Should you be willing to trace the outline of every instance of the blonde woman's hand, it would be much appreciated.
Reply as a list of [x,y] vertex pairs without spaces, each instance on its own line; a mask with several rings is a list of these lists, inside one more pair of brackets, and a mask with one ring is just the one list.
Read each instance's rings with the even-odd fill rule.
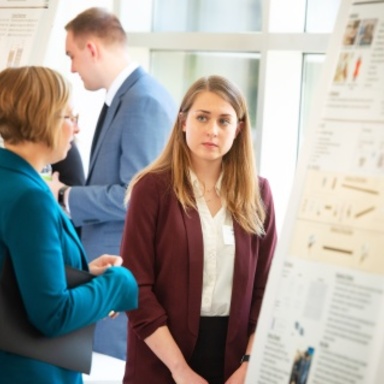
[[[123,261],[124,260],[120,257],[122,256],[114,255],[104,254],[95,259],[88,264],[90,271],[93,275],[100,275],[104,273],[107,269],[113,266],[121,266]],[[111,310],[109,314],[108,315],[109,318],[115,319],[119,314],[119,313],[112,310]]]
[[104,254],[95,259],[89,263],[89,268],[91,273],[97,276],[102,274],[106,271],[105,270],[113,266],[121,266],[123,261],[124,260],[120,257],[122,256],[114,255]]

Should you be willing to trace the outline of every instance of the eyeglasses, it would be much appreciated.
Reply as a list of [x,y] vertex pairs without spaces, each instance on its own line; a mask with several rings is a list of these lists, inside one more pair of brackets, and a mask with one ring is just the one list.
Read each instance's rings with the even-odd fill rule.
[[77,115],[69,115],[59,116],[59,117],[70,121],[72,125],[78,126],[79,114],[75,114]]

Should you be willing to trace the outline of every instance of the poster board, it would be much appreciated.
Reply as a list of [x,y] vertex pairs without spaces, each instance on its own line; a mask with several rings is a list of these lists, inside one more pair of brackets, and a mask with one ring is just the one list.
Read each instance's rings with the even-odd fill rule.
[[[49,41],[51,31],[59,0],[0,0],[0,71],[8,67],[17,67],[25,65],[43,65]],[[3,141],[0,136],[0,147],[3,147]]]
[[56,10],[58,1],[54,0],[0,0],[0,70],[9,67],[16,67],[26,65],[43,65]]
[[384,26],[384,1],[342,0],[334,32],[331,37],[321,80],[312,104],[307,137],[299,161],[288,210],[277,248],[266,291],[247,374],[246,384],[378,384],[383,382],[384,340]]

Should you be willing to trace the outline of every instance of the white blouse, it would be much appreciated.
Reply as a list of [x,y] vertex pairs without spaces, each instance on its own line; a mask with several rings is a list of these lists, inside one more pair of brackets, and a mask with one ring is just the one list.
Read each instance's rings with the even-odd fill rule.
[[[235,252],[235,242],[232,217],[226,208],[225,202],[222,199],[222,207],[213,218],[205,201],[200,183],[196,175],[191,170],[191,179],[201,223],[203,237],[204,253],[203,276],[203,284],[201,306],[201,316],[229,316],[232,292]],[[219,195],[222,177],[221,174],[215,186],[216,191]]]

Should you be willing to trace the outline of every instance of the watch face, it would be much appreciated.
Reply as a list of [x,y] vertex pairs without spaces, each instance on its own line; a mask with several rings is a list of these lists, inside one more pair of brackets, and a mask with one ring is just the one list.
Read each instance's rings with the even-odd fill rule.
[[58,201],[60,205],[64,205],[64,195],[65,191],[68,187],[66,186],[61,188],[60,188],[58,192]]
[[243,357],[241,359],[241,363],[244,362],[248,362],[250,359],[250,355],[243,355]]

